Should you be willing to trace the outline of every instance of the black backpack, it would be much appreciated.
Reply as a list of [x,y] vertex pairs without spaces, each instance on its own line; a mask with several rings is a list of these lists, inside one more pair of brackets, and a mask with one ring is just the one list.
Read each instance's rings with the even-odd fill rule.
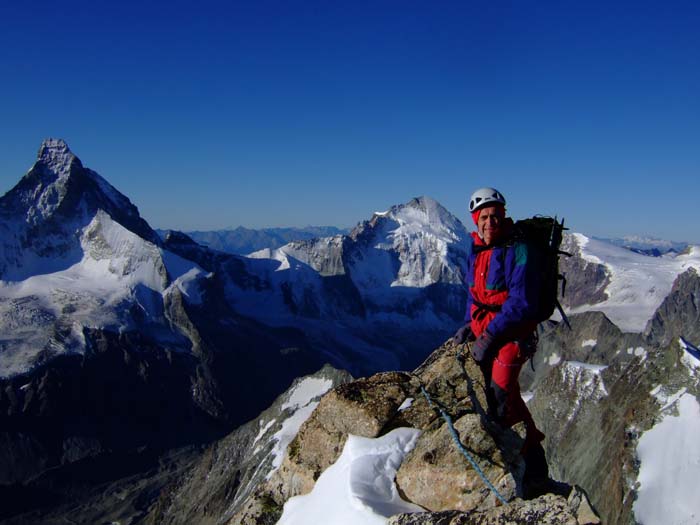
[[537,322],[543,322],[550,318],[555,310],[559,311],[567,326],[571,327],[558,299],[559,283],[561,281],[561,296],[565,295],[566,278],[559,271],[559,255],[571,256],[570,254],[560,250],[564,230],[569,229],[564,227],[564,220],[558,221],[556,217],[535,216],[530,218],[519,220],[515,222],[512,236],[510,242],[524,242],[528,247],[528,257],[534,259],[534,263],[528,265],[532,270],[539,273],[538,278],[540,285],[540,298],[537,318]]

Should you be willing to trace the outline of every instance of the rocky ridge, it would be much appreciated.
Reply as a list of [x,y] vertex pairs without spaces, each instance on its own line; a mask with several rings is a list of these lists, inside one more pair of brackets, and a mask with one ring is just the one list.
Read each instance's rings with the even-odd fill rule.
[[218,524],[228,520],[248,497],[257,485],[264,482],[279,465],[284,447],[295,431],[295,420],[300,420],[317,405],[320,397],[331,388],[351,381],[352,377],[346,373],[326,366],[314,374],[296,379],[289,389],[278,397],[273,404],[254,419],[243,425],[227,436],[213,444],[188,468],[187,472],[162,490],[157,501],[153,504],[143,522],[161,525]]
[[523,373],[534,395],[529,405],[535,419],[546,435],[545,448],[552,475],[565,482],[575,482],[585,488],[605,524],[620,525],[635,523],[634,504],[637,497],[639,466],[637,446],[642,435],[662,419],[669,405],[667,399],[681,391],[700,398],[700,383],[694,371],[684,364],[685,350],[679,344],[680,336],[697,343],[697,273],[692,269],[676,278],[672,292],[659,308],[648,325],[646,335],[623,333],[599,311],[570,316],[572,331],[562,324],[551,326],[541,333],[540,348],[535,357],[535,374],[526,368]]
[[[448,341],[431,355],[426,362],[413,372],[387,372],[341,385],[325,395],[288,447],[280,468],[244,502],[228,523],[246,525],[275,523],[281,514],[284,503],[291,497],[309,493],[322,473],[339,458],[349,434],[372,438],[384,435],[396,428],[409,427],[422,430],[415,446],[397,470],[396,485],[403,498],[426,509],[425,513],[393,517],[391,523],[501,523],[506,515],[516,523],[530,523],[525,519],[537,519],[544,523],[599,523],[594,516],[583,517],[586,505],[581,503],[581,492],[551,481],[546,486],[558,494],[536,494],[534,488],[524,481],[525,465],[519,451],[523,443],[522,428],[503,430],[490,423],[484,413],[483,376],[472,359],[463,357],[461,348]],[[432,402],[451,414],[462,444],[470,451],[485,475],[509,503],[503,506],[455,446],[447,425],[422,393],[422,386]],[[532,500],[522,500],[527,493]]]

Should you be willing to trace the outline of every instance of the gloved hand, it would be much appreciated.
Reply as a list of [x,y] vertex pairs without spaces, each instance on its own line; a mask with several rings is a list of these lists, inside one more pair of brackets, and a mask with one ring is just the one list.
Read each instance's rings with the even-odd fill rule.
[[493,336],[486,330],[481,334],[471,346],[471,352],[472,356],[477,363],[481,363],[486,360],[489,360],[493,358],[498,347],[497,342]]
[[467,323],[460,328],[455,334],[452,339],[455,344],[462,344],[466,341],[475,341],[475,337],[471,329],[471,323]]

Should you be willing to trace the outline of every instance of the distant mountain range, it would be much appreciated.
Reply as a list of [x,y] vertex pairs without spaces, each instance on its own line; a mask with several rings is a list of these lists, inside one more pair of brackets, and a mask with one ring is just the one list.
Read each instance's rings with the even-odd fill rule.
[[460,269],[467,254],[467,234],[460,222],[430,198],[419,198],[359,224],[351,234],[290,243],[269,253],[248,258],[206,248],[179,231],[160,236],[141,218],[135,206],[97,173],[83,166],[64,141],[45,140],[33,167],[0,201],[0,427],[4,446],[0,450],[0,494],[13,502],[0,511],[10,514],[73,496],[94,477],[129,476],[172,449],[210,441],[257,415],[298,376],[312,372],[328,362],[357,374],[414,366],[458,326],[464,311]]
[[686,250],[690,244],[685,242],[670,241],[656,238],[635,236],[627,236],[620,238],[613,238],[593,237],[594,239],[599,240],[618,246],[623,247],[635,252],[653,256],[660,256],[669,253],[680,253]]
[[[287,227],[283,228],[274,228],[252,229],[238,226],[238,228],[208,231],[187,231],[183,232],[196,242],[209,248],[227,253],[245,255],[265,248],[276,249],[290,242],[348,234],[351,230],[328,226],[309,226],[302,228]],[[163,239],[170,230],[155,230]]]
[[[291,242],[349,234],[353,229],[328,226],[286,227],[253,229],[240,226],[235,228],[203,231],[184,231],[185,234],[197,243],[212,249],[232,254],[246,255],[264,249],[276,249]],[[592,239],[598,240],[642,254],[656,257],[669,253],[681,253],[689,247],[690,243],[679,241],[670,241],[651,237],[629,236],[617,238],[610,238],[593,236]],[[164,238],[171,230],[156,229],[159,237]]]
[[[128,198],[80,161],[62,140],[49,139],[41,145],[35,165],[0,201],[0,441],[0,498],[11,503],[0,507],[0,517],[19,524],[30,511],[33,523],[88,519],[106,522],[142,518],[183,466],[200,457],[200,447],[225,436],[260,413],[298,377],[316,371],[326,362],[360,377],[380,371],[413,369],[463,322],[465,300],[462,271],[470,249],[469,233],[462,223],[431,197],[419,197],[362,221],[349,233],[310,229],[306,237],[276,245],[248,244],[248,257],[204,245],[183,232],[154,232]],[[561,358],[622,370],[610,379],[620,381],[629,366],[637,375],[639,388],[687,383],[687,375],[663,369],[675,361],[676,341],[681,335],[694,344],[700,343],[699,283],[700,248],[693,246],[659,257],[650,257],[575,233],[566,236],[564,248],[573,255],[561,261],[568,285],[563,303],[570,314],[577,314],[572,335],[560,324],[542,333],[541,371],[528,378],[527,386],[551,385],[549,397],[535,397],[543,417],[555,417],[559,407],[554,376]],[[573,463],[592,485],[610,489],[587,464]],[[629,402],[638,391],[633,384],[604,407],[613,418],[617,399]],[[566,427],[577,436],[589,421],[572,417]],[[555,443],[549,451],[564,471],[573,458],[558,456]],[[560,401],[575,404],[582,383],[574,382],[570,395]],[[654,364],[647,378],[641,355],[654,355]],[[611,435],[609,445],[617,447],[625,436]],[[606,516],[616,512],[613,501],[605,501]],[[236,491],[236,480],[226,480],[226,491]],[[266,233],[255,242],[270,243],[274,236]],[[570,451],[585,453],[571,437]],[[595,449],[596,458],[606,462],[605,450]],[[637,418],[648,428],[654,417]],[[283,235],[302,235],[289,228]],[[135,507],[118,507],[127,500]]]

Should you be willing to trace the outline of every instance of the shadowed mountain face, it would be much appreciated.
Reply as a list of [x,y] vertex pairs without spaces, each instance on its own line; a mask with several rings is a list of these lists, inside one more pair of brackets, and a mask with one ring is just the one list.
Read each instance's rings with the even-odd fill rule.
[[2,241],[0,248],[0,278],[13,281],[22,280],[48,268],[53,271],[66,268],[79,260],[80,252],[78,231],[88,225],[99,209],[126,229],[148,242],[158,244],[158,236],[139,215],[137,208],[124,196],[115,190],[97,173],[85,167],[62,140],[47,140],[41,145],[36,163],[14,188],[0,199],[0,210]]
[[[161,512],[171,508],[181,516],[230,510],[174,504],[162,490],[199,458],[200,448],[255,417],[295,380],[329,363],[358,377],[381,371],[412,369],[461,325],[465,300],[461,274],[470,247],[466,228],[435,201],[423,196],[362,221],[350,234],[296,241],[241,257],[206,248],[184,234],[170,231],[161,241],[127,198],[79,161],[62,141],[48,140],[42,146],[35,166],[0,202],[0,497],[11,502],[0,510],[10,523],[19,523],[33,510],[31,523],[78,515],[110,521],[124,515],[142,518],[160,493]],[[548,434],[547,451],[552,469],[562,480],[582,483],[610,523],[624,523],[632,514],[633,480],[637,473],[633,455],[637,437],[629,428],[648,429],[658,417],[658,401],[648,393],[658,387],[697,389],[679,363],[676,337],[697,338],[697,273],[689,270],[679,277],[663,304],[664,283],[654,279],[697,264],[694,250],[673,259],[644,257],[626,250],[612,251],[575,233],[567,239],[575,256],[565,260],[570,308],[600,308],[571,316],[573,331],[552,323],[542,327],[534,372],[523,372],[522,385],[535,390],[533,413]],[[387,406],[393,410],[409,386],[409,377],[396,373],[370,384],[381,396],[397,394]],[[623,317],[628,309],[649,323],[644,334],[620,331],[610,316]],[[224,505],[227,490],[241,486],[241,480],[224,479],[211,505]],[[433,378],[444,392],[462,389],[464,383]],[[254,429],[249,428],[242,439],[252,447]],[[236,475],[253,477],[249,463]],[[590,443],[590,425],[601,427]],[[363,393],[349,389],[349,402]],[[104,495],[120,493],[119,502]],[[398,422],[402,415],[382,415]]]
[[666,298],[646,327],[645,334],[650,341],[665,346],[682,337],[697,344],[700,343],[700,277],[696,269],[690,268],[676,279],[670,294]]
[[466,255],[462,226],[433,200],[420,198],[363,224],[359,234],[296,242],[250,259],[204,248],[185,235],[173,231],[162,241],[141,217],[133,204],[100,176],[83,165],[62,140],[46,140],[33,167],[0,201],[0,428],[1,491],[14,502],[1,510],[6,516],[80,497],[100,484],[136,475],[174,450],[209,442],[257,415],[297,377],[318,369],[325,361],[358,374],[405,366],[419,361],[460,323],[463,302],[460,265]]

